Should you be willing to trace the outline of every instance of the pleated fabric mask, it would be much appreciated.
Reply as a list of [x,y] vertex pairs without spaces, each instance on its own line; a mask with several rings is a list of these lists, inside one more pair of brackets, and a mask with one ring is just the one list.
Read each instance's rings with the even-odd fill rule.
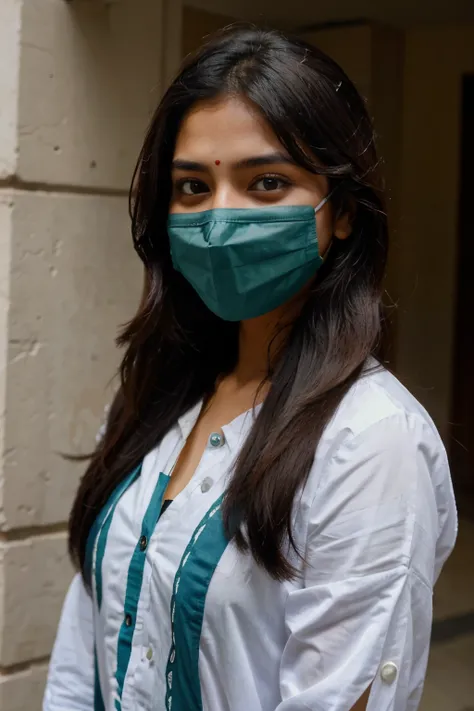
[[311,206],[281,206],[265,208],[217,209],[200,212],[169,214],[168,229],[173,265],[188,281],[209,309],[222,319],[229,321],[239,321],[254,318],[269,312],[290,300],[311,280],[323,262],[318,248],[316,214],[328,200],[329,195],[315,208]]

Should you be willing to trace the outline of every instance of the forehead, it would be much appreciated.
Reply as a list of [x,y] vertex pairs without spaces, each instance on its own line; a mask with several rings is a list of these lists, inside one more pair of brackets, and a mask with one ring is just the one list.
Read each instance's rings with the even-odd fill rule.
[[215,159],[224,160],[235,160],[250,155],[256,155],[270,151],[281,151],[282,147],[272,129],[255,107],[244,99],[224,97],[212,102],[198,102],[182,120],[176,143],[175,156],[191,159],[204,162]]

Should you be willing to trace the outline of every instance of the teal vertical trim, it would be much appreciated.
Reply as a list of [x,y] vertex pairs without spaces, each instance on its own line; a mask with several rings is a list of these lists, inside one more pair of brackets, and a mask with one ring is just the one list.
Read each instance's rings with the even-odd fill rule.
[[[124,611],[124,620],[121,627],[118,641],[116,678],[118,699],[121,700],[125,678],[131,654],[132,642],[136,624],[136,617],[143,579],[147,545],[153,533],[161,514],[162,501],[169,482],[169,476],[161,473],[144,517],[139,540],[133,553],[128,572]],[[116,700],[115,705],[117,711],[121,710],[121,701]]]
[[109,512],[104,521],[98,536],[95,560],[96,593],[98,609],[101,610],[103,585],[102,584],[102,567],[107,541],[109,530],[112,522],[115,509],[120,499],[125,492],[133,483],[138,477],[141,471],[141,464],[119,485],[113,493],[110,501]]
[[[102,598],[102,565],[109,531],[115,509],[121,497],[141,473],[141,464],[118,485],[96,519],[92,527],[87,540],[84,570],[85,570],[86,579],[92,587],[94,549],[96,549],[95,572],[95,585],[97,605],[100,613]],[[101,690],[96,644],[94,644],[94,711],[106,711]]]
[[171,603],[171,617],[172,643],[166,673],[166,709],[174,711],[203,711],[199,673],[199,656],[200,642],[207,592],[216,568],[229,542],[223,524],[221,506],[223,497],[220,497],[209,510],[196,528],[183,556],[175,578]]
[[[120,498],[141,473],[141,463],[115,488],[110,497],[96,518],[88,536],[86,546],[84,570],[87,584],[92,585],[94,550],[97,541],[96,571],[98,567],[99,553],[100,551],[100,564],[102,564],[108,532],[115,508]],[[105,521],[109,521],[108,525],[104,533],[102,529]],[[97,539],[100,534],[99,541]]]
[[94,711],[105,711],[105,707],[103,699],[102,692],[100,684],[100,678],[99,674],[97,652],[95,647],[94,650]]

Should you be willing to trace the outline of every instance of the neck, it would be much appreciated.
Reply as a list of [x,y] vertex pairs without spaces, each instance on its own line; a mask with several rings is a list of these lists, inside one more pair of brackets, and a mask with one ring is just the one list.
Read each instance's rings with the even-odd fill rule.
[[286,304],[286,308],[281,308],[257,318],[241,322],[239,336],[239,355],[238,362],[233,374],[238,383],[244,386],[253,383],[258,387],[268,377],[269,369],[273,364],[288,335],[289,328],[296,314]]
[[239,337],[239,356],[237,365],[234,372],[234,376],[242,386],[252,382],[260,383],[267,378],[272,352],[274,348],[272,342],[276,328],[276,323],[265,316],[240,323]]

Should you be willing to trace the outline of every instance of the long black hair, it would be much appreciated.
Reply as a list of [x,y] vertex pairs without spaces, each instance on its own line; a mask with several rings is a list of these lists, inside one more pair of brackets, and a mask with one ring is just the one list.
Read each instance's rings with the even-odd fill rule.
[[293,502],[308,476],[322,432],[379,341],[381,326],[381,285],[385,270],[388,236],[373,128],[363,99],[341,68],[316,48],[277,32],[250,28],[223,30],[184,63],[181,71],[164,96],[152,120],[140,154],[132,188],[131,207],[133,240],[145,264],[145,286],[139,311],[117,340],[126,349],[121,368],[121,386],[112,407],[106,432],[80,484],[70,519],[70,552],[75,563],[84,571],[85,546],[91,525],[115,487],[155,447],[183,413],[213,392],[217,378],[233,370],[238,358],[238,324],[224,322],[208,310],[181,275],[172,268],[166,224],[171,194],[171,167],[177,135],[184,116],[195,103],[228,95],[245,97],[255,105],[293,159],[309,171],[329,177],[334,215],[349,211],[353,217],[352,235],[346,240],[335,240],[325,265],[321,268],[306,302],[268,376],[270,389],[238,458],[224,499],[224,517],[229,535],[276,579],[289,579],[295,572],[286,552],[288,541],[294,545],[291,526]]

